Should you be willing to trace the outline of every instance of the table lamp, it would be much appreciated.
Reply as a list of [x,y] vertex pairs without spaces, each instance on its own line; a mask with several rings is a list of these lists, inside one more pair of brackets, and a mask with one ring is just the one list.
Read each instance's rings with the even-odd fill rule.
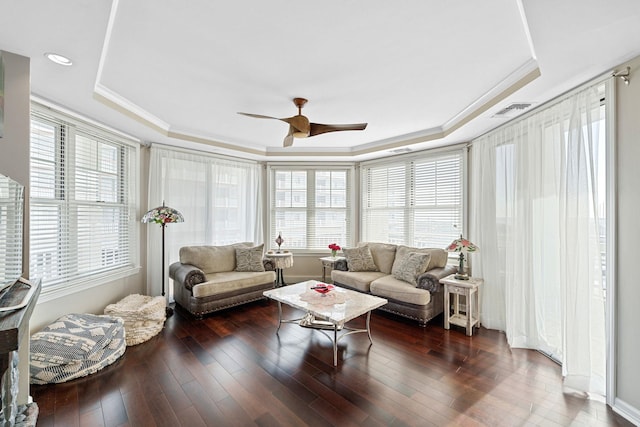
[[460,237],[452,242],[446,249],[447,251],[452,252],[459,252],[459,263],[458,270],[455,276],[455,279],[462,280],[468,280],[469,276],[464,271],[464,254],[470,252],[474,252],[479,251],[479,247],[469,241],[470,240],[464,239],[461,234]]

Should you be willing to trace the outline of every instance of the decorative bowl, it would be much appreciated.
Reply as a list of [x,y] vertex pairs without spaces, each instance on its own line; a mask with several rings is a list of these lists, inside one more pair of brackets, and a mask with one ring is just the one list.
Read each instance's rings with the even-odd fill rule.
[[321,283],[319,283],[309,289],[311,289],[323,295],[323,296],[335,288],[334,285]]

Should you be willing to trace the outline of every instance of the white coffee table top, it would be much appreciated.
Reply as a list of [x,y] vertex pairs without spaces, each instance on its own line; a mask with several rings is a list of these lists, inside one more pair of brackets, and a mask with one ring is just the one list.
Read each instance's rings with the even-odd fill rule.
[[312,280],[265,291],[264,296],[312,314],[316,317],[329,321],[339,326],[355,318],[384,305],[388,302],[386,299],[338,287],[327,294],[323,297],[315,291],[310,289],[321,282]]

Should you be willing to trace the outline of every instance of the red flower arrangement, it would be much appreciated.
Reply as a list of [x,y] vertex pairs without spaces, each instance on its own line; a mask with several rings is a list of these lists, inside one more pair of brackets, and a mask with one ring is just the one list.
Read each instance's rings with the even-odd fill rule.
[[332,258],[333,257],[335,257],[337,252],[337,251],[341,250],[341,247],[335,243],[331,243],[333,244],[329,244],[328,247],[331,251]]

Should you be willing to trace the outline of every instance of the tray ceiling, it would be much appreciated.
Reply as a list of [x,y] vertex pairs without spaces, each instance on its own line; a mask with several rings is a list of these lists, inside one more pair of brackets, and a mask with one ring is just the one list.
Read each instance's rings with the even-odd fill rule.
[[[640,4],[631,0],[554,2],[550,0],[492,0],[484,2],[449,2],[416,0],[399,3],[327,1],[315,4],[280,0],[224,2],[198,0],[184,3],[151,0],[102,2],[71,0],[48,2],[0,0],[0,49],[31,57],[33,94],[38,97],[90,117],[145,141],[193,147],[259,159],[334,159],[355,160],[388,155],[399,149],[418,149],[465,142],[506,121],[493,115],[513,102],[539,104],[599,74],[640,53]],[[370,123],[365,131],[331,133],[294,141],[293,148],[281,147],[288,126],[280,121],[255,119],[236,114],[241,111],[279,117],[295,116],[294,96],[310,99],[302,114],[319,123]],[[45,60],[43,53],[52,51],[72,58],[73,67],[62,67]]]

